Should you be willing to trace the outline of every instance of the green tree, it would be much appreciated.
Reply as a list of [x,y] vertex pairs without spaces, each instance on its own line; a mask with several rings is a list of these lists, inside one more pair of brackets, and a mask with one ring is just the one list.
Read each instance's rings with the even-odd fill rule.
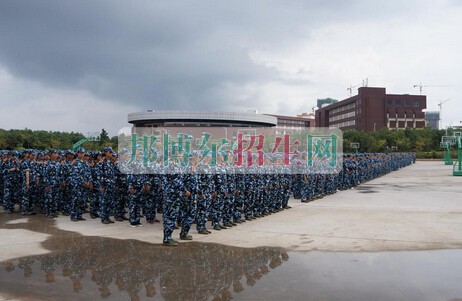
[[102,129],[100,135],[100,142],[99,140],[100,145],[106,145],[107,142],[111,140],[110,139],[107,132],[106,133],[105,129]]

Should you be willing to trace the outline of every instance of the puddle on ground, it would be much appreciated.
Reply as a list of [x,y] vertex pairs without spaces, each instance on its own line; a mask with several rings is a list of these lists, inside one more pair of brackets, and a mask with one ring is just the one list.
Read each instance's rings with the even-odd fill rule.
[[189,243],[182,244],[178,247],[164,247],[134,240],[120,240],[97,237],[79,237],[70,239],[49,240],[45,242],[45,248],[56,250],[50,254],[20,258],[15,260],[3,262],[3,268],[0,272],[0,294],[19,299],[30,300],[96,300],[100,299],[117,300],[131,300],[150,299],[157,296],[164,300],[230,300],[231,296],[254,284],[265,274],[278,267],[288,256],[282,249],[272,248],[259,248],[249,249],[229,247],[215,244]]
[[268,247],[252,248],[231,247],[217,244],[190,242],[181,244],[177,247],[166,247],[159,244],[153,244],[136,240],[120,240],[112,238],[85,236],[73,232],[57,229],[54,220],[49,220],[39,216],[32,218],[28,222],[16,215],[8,215],[0,214],[1,229],[23,229],[52,235],[40,245],[51,253],[24,257],[6,261],[0,263],[0,296],[21,300],[148,300],[230,300],[235,295],[254,286],[262,277],[280,266],[289,259],[288,254],[281,248]]
[[2,224],[2,227],[30,228],[53,235],[41,244],[48,250],[49,254],[19,258],[0,263],[0,296],[20,300],[179,300],[343,300],[462,300],[462,250],[417,251],[368,253],[304,252],[286,252],[281,248],[242,248],[193,242],[181,244],[177,247],[169,247],[133,240],[122,240],[100,237],[88,237],[58,229],[46,220],[35,219],[29,224]]

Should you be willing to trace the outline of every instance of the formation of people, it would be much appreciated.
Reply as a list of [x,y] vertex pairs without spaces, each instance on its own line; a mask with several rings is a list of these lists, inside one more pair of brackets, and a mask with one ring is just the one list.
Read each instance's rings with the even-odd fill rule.
[[212,229],[218,231],[289,208],[288,203],[291,196],[305,203],[340,190],[347,189],[415,162],[415,153],[393,153],[343,154],[343,167],[339,173],[329,174],[282,165],[254,167],[266,169],[250,172],[234,165],[232,155],[225,161],[219,155],[216,163],[212,167],[209,157],[201,158],[198,154],[188,157],[189,163],[186,167],[176,163],[169,164],[167,172],[157,172],[155,163],[150,173],[127,172],[117,161],[126,162],[127,153],[122,151],[118,154],[108,147],[102,152],[90,152],[81,147],[74,151],[48,150],[0,151],[0,200],[6,213],[15,213],[17,203],[21,215],[34,215],[40,212],[50,219],[58,217],[58,211],[75,222],[84,221],[83,213],[88,212],[92,219],[100,218],[102,224],[128,221],[132,227],[140,227],[142,215],[151,224],[159,221],[156,217],[156,213],[162,213],[164,245],[175,246],[179,244],[172,236],[173,230],[181,227],[179,236],[180,240],[193,240],[189,232],[195,222],[198,234],[206,235],[212,232],[206,227],[209,220]]

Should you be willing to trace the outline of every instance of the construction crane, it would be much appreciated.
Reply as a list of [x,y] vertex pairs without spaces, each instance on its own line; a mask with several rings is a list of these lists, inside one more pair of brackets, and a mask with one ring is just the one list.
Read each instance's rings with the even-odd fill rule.
[[368,85],[368,78],[367,78],[362,81],[362,84],[358,84],[354,86],[353,87],[350,83],[350,87],[346,89],[349,91],[350,97],[352,96],[352,92],[353,88],[360,87],[360,86],[363,87],[367,87]]
[[450,87],[447,85],[422,85],[422,82],[418,83],[420,84],[413,85],[414,88],[419,87],[419,92],[421,96],[422,94],[423,87]]
[[442,129],[442,105],[451,99],[445,99],[447,100],[443,100],[438,103],[439,109],[439,114],[440,112],[439,117],[440,129]]

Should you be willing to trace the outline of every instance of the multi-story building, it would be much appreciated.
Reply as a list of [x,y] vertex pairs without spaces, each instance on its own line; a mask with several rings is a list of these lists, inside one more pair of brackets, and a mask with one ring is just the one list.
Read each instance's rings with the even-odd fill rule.
[[428,126],[435,129],[439,129],[440,116],[440,112],[438,111],[428,111],[426,112],[425,113],[425,119]]
[[386,94],[386,88],[370,87],[359,87],[357,95],[319,109],[315,112],[316,118],[316,127],[324,127],[346,129],[353,129],[365,131],[377,131],[383,128],[394,129],[417,128],[424,128],[426,124],[423,110],[426,108],[426,96],[422,95],[396,94]]
[[315,121],[314,116],[311,115],[306,113],[296,116],[288,116],[282,115],[266,114],[269,116],[276,117],[277,119],[277,128],[292,129],[298,130],[313,127],[315,126]]

